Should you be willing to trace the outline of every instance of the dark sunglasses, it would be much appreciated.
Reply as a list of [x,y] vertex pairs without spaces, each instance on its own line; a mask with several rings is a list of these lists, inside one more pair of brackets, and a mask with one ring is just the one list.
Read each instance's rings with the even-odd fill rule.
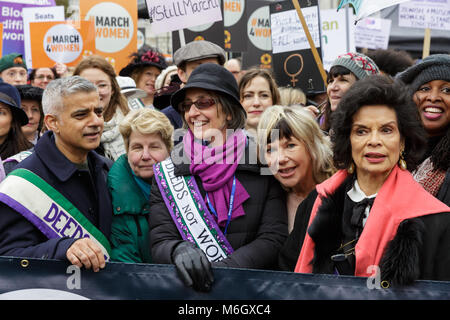
[[210,98],[199,98],[198,100],[194,101],[184,101],[179,104],[179,109],[184,112],[185,112],[189,111],[193,103],[196,107],[196,108],[200,110],[205,109],[210,107],[216,103],[214,99]]

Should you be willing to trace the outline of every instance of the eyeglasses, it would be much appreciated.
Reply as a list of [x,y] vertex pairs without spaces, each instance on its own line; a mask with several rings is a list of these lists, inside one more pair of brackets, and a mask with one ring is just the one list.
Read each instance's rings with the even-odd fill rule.
[[210,98],[199,98],[198,100],[194,101],[184,101],[179,104],[179,109],[184,112],[185,112],[189,111],[193,103],[196,107],[196,108],[200,110],[205,109],[210,107],[216,103],[214,99]]

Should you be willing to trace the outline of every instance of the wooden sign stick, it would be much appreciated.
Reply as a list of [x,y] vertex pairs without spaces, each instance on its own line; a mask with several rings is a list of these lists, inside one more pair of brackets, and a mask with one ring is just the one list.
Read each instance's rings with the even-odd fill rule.
[[425,33],[423,45],[423,49],[422,60],[430,55],[430,50],[431,34],[431,30],[428,28],[426,28],[425,31]]
[[292,2],[296,10],[307,38],[312,51],[313,55],[318,67],[323,80],[326,88],[327,85],[327,76],[325,71],[320,57],[310,33],[304,17],[301,10],[298,0],[292,0]]

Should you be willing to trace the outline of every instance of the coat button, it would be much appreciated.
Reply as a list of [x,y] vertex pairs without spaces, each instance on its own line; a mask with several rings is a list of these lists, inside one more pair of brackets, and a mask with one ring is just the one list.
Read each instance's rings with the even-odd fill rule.
[[119,206],[118,208],[117,206],[116,211],[120,212],[121,208]]

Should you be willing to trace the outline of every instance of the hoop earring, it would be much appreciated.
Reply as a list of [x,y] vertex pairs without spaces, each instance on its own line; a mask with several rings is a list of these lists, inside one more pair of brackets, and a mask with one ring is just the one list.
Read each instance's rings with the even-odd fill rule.
[[400,168],[405,171],[407,170],[407,165],[405,160],[404,159],[404,151],[402,150],[400,154],[400,158],[398,163]]
[[355,166],[353,162],[352,162],[348,168],[347,170],[348,174],[353,174],[355,170]]

